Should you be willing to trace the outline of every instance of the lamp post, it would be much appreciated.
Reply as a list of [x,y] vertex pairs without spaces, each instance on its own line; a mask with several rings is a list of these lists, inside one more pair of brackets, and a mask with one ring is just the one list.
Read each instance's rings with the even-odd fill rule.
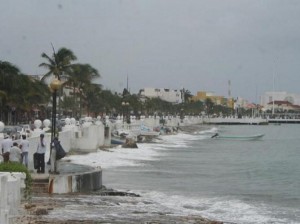
[[57,104],[56,100],[57,96],[57,92],[60,88],[62,84],[60,80],[56,79],[55,79],[50,83],[50,87],[53,93],[52,96],[52,117],[51,134],[51,142],[52,142],[56,135],[56,108]]
[[123,101],[122,104],[123,109],[124,107],[123,112],[123,124],[126,118],[126,124],[127,122],[128,111],[127,111],[129,106],[129,102],[127,102]]
[[181,123],[183,123],[184,115],[184,110],[185,109],[181,108],[180,113],[180,117]]

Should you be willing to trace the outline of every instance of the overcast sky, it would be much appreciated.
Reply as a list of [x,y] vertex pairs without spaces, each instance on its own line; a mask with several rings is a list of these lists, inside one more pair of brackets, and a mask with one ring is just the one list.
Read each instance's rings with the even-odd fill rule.
[[273,76],[275,81],[275,90],[300,94],[300,0],[131,0],[25,0],[1,0],[0,15],[0,60],[10,62],[18,67],[23,73],[37,75],[47,72],[37,66],[42,62],[41,53],[52,54],[51,42],[57,50],[62,47],[70,48],[78,58],[78,62],[90,64],[98,70],[102,77],[99,81],[105,88],[120,92],[126,87],[126,78],[128,73],[130,92],[135,93],[145,87],[180,89],[184,88],[190,90],[192,94],[202,90],[213,92],[217,95],[228,96],[228,80],[231,80],[231,96],[242,97],[259,103],[259,96],[273,88]]

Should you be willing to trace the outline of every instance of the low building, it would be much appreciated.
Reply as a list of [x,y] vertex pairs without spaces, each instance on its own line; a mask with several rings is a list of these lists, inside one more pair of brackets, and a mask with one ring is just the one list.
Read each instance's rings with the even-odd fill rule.
[[287,101],[292,104],[295,105],[300,105],[300,95],[292,93],[290,93],[283,91],[274,92],[276,91],[272,92],[265,92],[264,95],[261,96],[261,104],[263,107],[267,107],[270,102],[281,101]]
[[267,111],[273,111],[273,107],[275,112],[292,112],[290,111],[296,112],[300,112],[300,107],[299,105],[295,105],[291,103],[288,101],[274,101],[270,102],[265,106],[264,105],[264,110]]
[[233,98],[226,98],[223,96],[218,96],[211,92],[199,91],[198,91],[196,96],[193,96],[191,100],[195,102],[196,101],[200,101],[205,102],[206,99],[210,99],[215,105],[220,105],[228,107],[233,109],[234,105],[234,101]]
[[180,90],[174,90],[162,88],[144,88],[139,91],[139,95],[143,98],[143,97],[152,98],[160,98],[160,99],[171,103],[178,104],[183,102],[183,98],[182,93]]

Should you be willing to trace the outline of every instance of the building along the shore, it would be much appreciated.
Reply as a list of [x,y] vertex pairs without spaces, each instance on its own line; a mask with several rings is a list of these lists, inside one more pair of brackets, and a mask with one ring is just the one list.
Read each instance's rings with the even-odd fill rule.
[[191,100],[195,102],[196,101],[200,101],[204,102],[206,99],[210,99],[215,105],[220,105],[228,107],[233,109],[234,107],[234,102],[233,98],[227,98],[223,96],[219,96],[214,94],[213,92],[199,91],[198,91],[196,95],[191,98]]
[[142,97],[153,98],[159,98],[162,100],[172,103],[178,104],[183,102],[183,95],[181,90],[175,90],[163,88],[144,88],[139,91],[139,95]]

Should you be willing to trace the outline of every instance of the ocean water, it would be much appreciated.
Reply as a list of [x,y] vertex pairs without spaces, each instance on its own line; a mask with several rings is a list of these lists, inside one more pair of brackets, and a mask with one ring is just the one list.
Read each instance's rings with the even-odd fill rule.
[[[142,213],[146,211],[170,213],[178,215],[200,215],[207,218],[232,223],[300,223],[300,125],[294,124],[270,125],[263,126],[196,126],[187,131],[176,135],[162,136],[155,143],[138,145],[139,149],[127,149],[117,148],[107,152],[101,151],[83,156],[70,156],[73,162],[103,167],[103,183],[106,187],[133,192],[141,195],[141,201],[135,201],[134,210]],[[266,135],[260,140],[231,140],[213,139],[209,136],[216,132],[228,135],[250,135],[263,133]],[[98,214],[98,218],[104,220],[106,215],[120,216],[125,217],[130,214],[130,199],[123,198],[123,203],[118,203],[118,209],[106,213]]]

